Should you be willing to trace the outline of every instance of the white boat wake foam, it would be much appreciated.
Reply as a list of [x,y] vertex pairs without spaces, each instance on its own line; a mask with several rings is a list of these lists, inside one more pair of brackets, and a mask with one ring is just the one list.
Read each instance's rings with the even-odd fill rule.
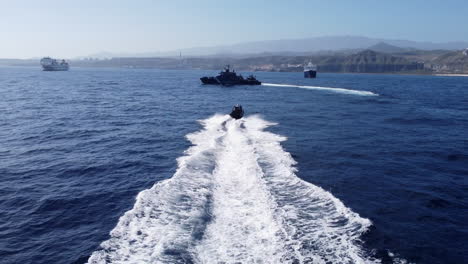
[[172,178],[157,183],[150,189],[142,191],[137,197],[133,209],[125,213],[110,234],[111,238],[101,244],[101,249],[92,253],[88,263],[378,263],[379,261],[368,257],[361,245],[360,236],[372,224],[343,205],[341,201],[325,190],[302,180],[295,175],[295,161],[279,144],[287,138],[263,130],[272,124],[255,115],[237,121],[226,115],[216,115],[201,122],[204,127],[201,131],[186,136],[193,144],[178,161],[178,169]]
[[368,91],[354,90],[342,88],[325,87],[315,86],[303,86],[299,85],[283,84],[261,83],[265,86],[284,87],[292,87],[305,89],[318,90],[324,90],[329,91],[346,94],[360,95],[363,96],[378,96],[378,94]]

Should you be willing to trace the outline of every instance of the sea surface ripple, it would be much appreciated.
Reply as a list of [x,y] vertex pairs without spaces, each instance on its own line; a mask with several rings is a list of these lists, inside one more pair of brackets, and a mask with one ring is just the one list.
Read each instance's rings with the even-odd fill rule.
[[[250,87],[201,86],[198,77],[215,73],[208,71],[172,71],[133,69],[73,69],[68,72],[42,72],[35,68],[4,68],[0,69],[0,198],[0,263],[340,263],[462,263],[467,259],[468,185],[468,78],[421,76],[335,74],[319,73],[317,80],[303,79],[300,73],[255,73],[266,85]],[[246,118],[235,121],[225,115],[235,103],[241,103],[246,111]]]

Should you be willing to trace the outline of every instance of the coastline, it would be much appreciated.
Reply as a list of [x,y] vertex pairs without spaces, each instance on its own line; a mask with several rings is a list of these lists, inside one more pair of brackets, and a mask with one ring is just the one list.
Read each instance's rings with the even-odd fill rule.
[[451,73],[420,73],[400,72],[384,72],[378,73],[372,72],[317,72],[317,74],[322,73],[346,74],[355,74],[376,75],[401,75],[422,76],[434,76],[453,77],[468,77],[468,73],[459,74]]
[[[318,74],[322,73],[345,74],[355,74],[378,75],[403,75],[426,76],[431,76],[454,77],[468,77],[468,73],[442,73],[420,72],[331,72],[326,71],[322,72],[317,72]],[[88,68],[103,69],[146,69],[169,70],[200,70],[204,71],[211,70],[213,69],[190,68],[180,69],[173,68],[153,67],[132,67],[110,66],[97,66],[80,65],[72,68],[80,68],[84,69]],[[0,68],[37,68],[37,65],[20,65],[4,64],[0,64]],[[244,70],[247,72],[300,72],[298,71],[254,71]]]

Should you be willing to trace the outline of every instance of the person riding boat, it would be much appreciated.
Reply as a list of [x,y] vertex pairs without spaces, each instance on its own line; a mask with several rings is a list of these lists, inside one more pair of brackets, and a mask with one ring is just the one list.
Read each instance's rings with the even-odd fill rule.
[[230,114],[231,117],[237,119],[239,119],[243,117],[244,113],[242,106],[240,104],[236,104],[233,108],[231,113]]

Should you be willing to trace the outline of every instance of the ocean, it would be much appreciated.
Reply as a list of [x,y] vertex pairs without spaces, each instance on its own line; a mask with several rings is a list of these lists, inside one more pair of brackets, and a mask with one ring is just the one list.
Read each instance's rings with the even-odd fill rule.
[[[304,79],[301,73],[258,72],[254,74],[265,84],[251,87],[202,86],[198,78],[217,72],[190,70],[117,69],[72,68],[69,72],[43,72],[36,68],[2,67],[0,73],[0,263],[466,263],[468,234],[468,78],[460,77],[318,73],[318,79]],[[242,104],[246,114],[243,119],[233,120],[227,115],[236,103]]]

